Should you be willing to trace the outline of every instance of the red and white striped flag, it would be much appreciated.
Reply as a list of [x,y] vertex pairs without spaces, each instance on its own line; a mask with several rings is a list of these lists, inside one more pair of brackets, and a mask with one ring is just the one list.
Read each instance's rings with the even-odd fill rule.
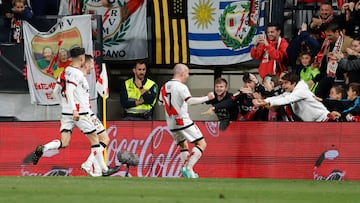
[[102,63],[102,71],[101,71],[99,79],[98,79],[96,84],[96,88],[98,92],[103,98],[106,97],[106,100],[109,96],[108,81],[108,79],[107,72],[105,63]]

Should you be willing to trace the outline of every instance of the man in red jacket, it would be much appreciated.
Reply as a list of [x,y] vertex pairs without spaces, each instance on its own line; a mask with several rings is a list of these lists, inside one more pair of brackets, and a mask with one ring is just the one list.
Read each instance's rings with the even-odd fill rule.
[[252,58],[257,60],[261,60],[258,71],[261,78],[264,79],[266,75],[280,75],[280,73],[287,70],[286,64],[288,60],[288,56],[287,55],[286,50],[288,46],[288,42],[284,39],[280,37],[281,31],[280,26],[277,24],[268,23],[266,33],[268,34],[259,35],[256,40],[254,47],[252,47],[250,52]]

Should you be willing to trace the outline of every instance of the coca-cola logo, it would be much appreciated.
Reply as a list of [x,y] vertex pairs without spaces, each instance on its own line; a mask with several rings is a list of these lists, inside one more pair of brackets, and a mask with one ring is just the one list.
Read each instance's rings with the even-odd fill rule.
[[[139,159],[138,166],[130,166],[129,176],[146,177],[180,177],[181,173],[180,170],[182,166],[179,154],[179,148],[174,141],[167,126],[156,126],[150,129],[151,130],[149,134],[139,135],[132,131],[128,134],[126,134],[117,127],[117,125],[112,125],[107,130],[110,140],[111,140],[107,147],[106,155],[107,159],[107,165],[112,166],[120,166],[120,171],[112,176],[123,176],[126,172],[126,165],[118,161],[117,154],[121,151],[127,151],[136,154]],[[60,167],[56,166],[47,172],[31,171],[31,167],[26,170],[25,165],[32,164],[32,153],[25,158],[26,159],[21,169],[21,174],[24,176],[51,176],[60,175],[69,176],[73,172],[72,168]],[[218,125],[218,121],[214,122],[206,122],[206,128],[210,135],[217,137],[219,136]],[[53,157],[59,154],[58,150],[51,150],[44,153],[43,157]],[[137,132],[149,132],[143,129]]]
[[107,132],[111,140],[107,149],[107,164],[110,165],[114,164],[120,167],[122,163],[119,162],[117,158],[117,153],[121,151],[128,151],[137,154],[139,157],[139,163],[136,169],[136,174],[129,174],[129,176],[147,177],[179,177],[181,166],[178,148],[171,136],[170,132],[166,126],[157,126],[146,136],[137,136],[140,137],[144,137],[144,139],[131,138],[127,139],[123,134],[118,133],[118,128],[115,125],[108,127]]

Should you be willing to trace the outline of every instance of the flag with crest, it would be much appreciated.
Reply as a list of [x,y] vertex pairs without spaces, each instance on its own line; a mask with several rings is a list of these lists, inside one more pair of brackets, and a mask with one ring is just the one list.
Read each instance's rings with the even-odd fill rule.
[[250,49],[255,41],[255,37],[264,30],[264,0],[194,0],[188,2],[188,32],[190,63],[200,65],[224,65],[235,64],[251,60],[250,53]]
[[[84,5],[83,12],[89,14],[102,15],[102,25],[103,29],[101,30],[103,37],[104,60],[128,60],[143,59],[148,57],[147,27],[146,14],[146,6],[147,4],[145,0],[121,0],[109,1],[112,3],[107,6],[102,6],[102,1],[96,0],[84,0]],[[96,20],[92,18],[93,33],[98,32],[97,28]]]

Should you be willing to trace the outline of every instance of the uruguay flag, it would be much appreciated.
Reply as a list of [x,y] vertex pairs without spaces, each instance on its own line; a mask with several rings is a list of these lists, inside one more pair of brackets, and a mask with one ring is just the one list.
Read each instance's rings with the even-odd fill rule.
[[193,0],[188,2],[188,35],[189,45],[190,63],[200,65],[226,65],[235,64],[251,60],[250,53],[250,49],[255,41],[257,35],[261,33],[264,29],[264,0],[240,0],[236,1],[232,0]]

